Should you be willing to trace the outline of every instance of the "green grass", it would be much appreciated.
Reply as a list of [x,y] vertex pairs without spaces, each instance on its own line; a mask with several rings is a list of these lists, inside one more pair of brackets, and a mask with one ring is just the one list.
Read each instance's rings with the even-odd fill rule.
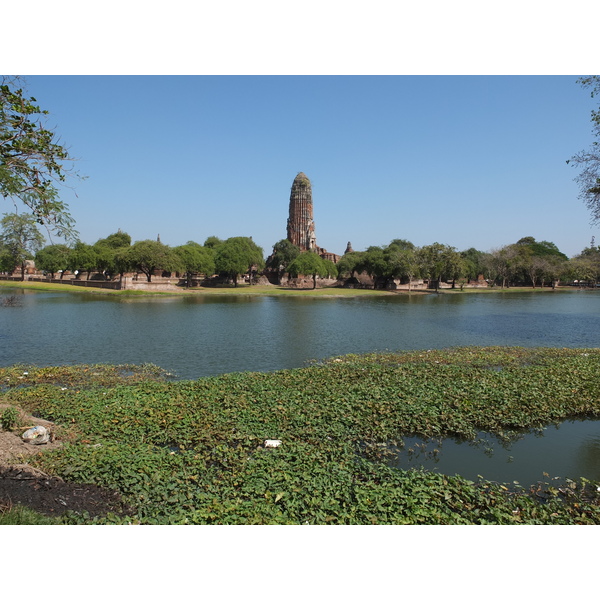
[[260,285],[248,285],[213,287],[182,288],[176,291],[163,292],[157,291],[127,290],[116,290],[88,287],[82,287],[65,284],[57,284],[41,282],[24,282],[4,281],[0,280],[0,287],[8,288],[33,290],[41,292],[46,291],[57,291],[73,293],[114,294],[127,296],[146,295],[253,295],[322,296],[345,296],[388,295],[393,292],[382,290],[362,290],[343,288],[295,289],[276,286]]
[[0,505],[0,525],[48,525],[61,524],[63,520],[55,518],[47,517],[26,507],[18,505],[1,507]]
[[[303,368],[266,373],[233,373],[189,382],[124,378],[120,384],[118,366],[97,377],[92,387],[81,373],[86,367],[62,367],[55,371],[30,369],[26,380],[17,378],[18,370],[0,369],[0,380],[8,382],[1,402],[20,406],[58,423],[72,440],[59,450],[36,457],[41,469],[69,480],[115,488],[134,508],[135,516],[95,519],[99,523],[115,523],[350,524],[593,524],[600,523],[598,482],[572,481],[566,489],[554,489],[551,482],[538,494],[484,481],[473,482],[419,470],[402,471],[387,466],[388,444],[402,445],[403,436],[443,437],[451,435],[472,440],[481,429],[506,439],[521,431],[572,418],[600,418],[600,349],[462,348],[394,354],[346,355]],[[264,448],[265,439],[283,440],[277,449]]]
[[[347,297],[370,296],[385,296],[401,294],[409,294],[408,290],[382,290],[343,288],[334,287],[310,289],[296,289],[273,285],[249,285],[245,284],[216,287],[199,287],[187,289],[183,287],[176,291],[168,291],[116,290],[40,282],[17,282],[0,280],[0,287],[18,289],[34,290],[40,292],[56,291],[72,293],[78,293],[105,294],[127,296],[144,296],[169,295],[173,296],[196,295],[245,295],[268,296],[319,297]],[[555,290],[551,288],[513,287],[503,289],[499,287],[487,288],[465,288],[461,291],[458,286],[456,289],[444,288],[439,290],[439,294],[476,294],[530,292],[538,293],[553,292],[573,292],[577,289],[569,287],[562,287]],[[410,294],[436,293],[432,290],[419,290],[411,290]]]

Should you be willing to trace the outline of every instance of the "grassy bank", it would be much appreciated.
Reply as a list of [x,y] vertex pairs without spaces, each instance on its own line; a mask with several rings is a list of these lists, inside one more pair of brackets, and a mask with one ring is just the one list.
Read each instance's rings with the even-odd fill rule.
[[[497,348],[467,348],[454,350],[340,357],[311,367],[270,373],[236,373],[190,381],[165,382],[154,369],[133,375],[130,368],[101,367],[13,368],[0,370],[0,379],[5,385],[0,401],[20,406],[58,424],[67,443],[61,449],[36,457],[36,467],[70,481],[90,483],[118,490],[131,508],[131,516],[110,515],[95,521],[100,523],[295,524],[553,524],[600,523],[598,482],[571,482],[566,489],[527,490],[415,470],[403,471],[386,466],[386,443],[401,445],[403,436],[414,434],[430,437],[453,435],[472,440],[478,430],[486,430],[506,438],[518,431],[573,417],[600,418],[600,350]],[[72,514],[67,523],[87,522],[86,516]],[[265,448],[267,439],[282,440],[277,448]]]
[[172,295],[176,296],[189,295],[252,295],[285,296],[345,297],[360,296],[387,295],[394,292],[382,290],[367,290],[339,288],[295,289],[270,285],[247,285],[215,287],[200,287],[188,289],[182,288],[171,291],[116,290],[88,287],[82,287],[65,284],[57,284],[41,282],[17,282],[0,280],[0,287],[10,289],[22,289],[43,292],[52,292],[56,291],[72,293],[81,293],[104,294],[129,296],[134,295]]
[[[55,292],[103,294],[128,296],[149,295],[171,295],[175,296],[192,295],[247,295],[270,296],[315,297],[345,297],[368,296],[385,296],[401,294],[430,294],[435,292],[431,290],[383,290],[338,288],[334,287],[311,289],[296,289],[271,285],[247,285],[215,287],[201,287],[188,289],[182,288],[172,291],[115,290],[98,288],[39,282],[17,282],[0,280],[0,288],[31,290],[41,292]],[[444,288],[439,290],[439,294],[508,294],[520,292],[547,293],[572,292],[581,290],[571,287],[551,288],[513,287],[503,289],[499,287],[487,288],[465,288],[461,290],[457,287],[456,289]]]

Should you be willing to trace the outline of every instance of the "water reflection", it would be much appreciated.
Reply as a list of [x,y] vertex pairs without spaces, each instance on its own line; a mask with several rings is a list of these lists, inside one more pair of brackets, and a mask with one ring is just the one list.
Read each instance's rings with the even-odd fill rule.
[[497,345],[583,347],[600,347],[600,294],[593,292],[483,294],[421,294],[348,298],[280,297],[185,294],[178,296],[117,296],[60,292],[44,293],[2,288],[0,294],[20,294],[21,307],[0,309],[0,365],[22,362],[42,365],[107,362],[112,364],[152,362],[185,379],[236,371],[265,371],[304,366],[308,361],[350,353],[411,350],[471,345]]
[[475,443],[450,438],[426,441],[417,437],[404,437],[404,446],[390,462],[391,466],[402,468],[421,467],[448,475],[457,474],[474,481],[479,477],[498,482],[517,482],[524,487],[551,477],[565,478],[576,476],[600,481],[600,420],[569,420],[562,423],[548,426],[540,430],[522,434],[510,442],[501,441],[489,434],[481,433]]

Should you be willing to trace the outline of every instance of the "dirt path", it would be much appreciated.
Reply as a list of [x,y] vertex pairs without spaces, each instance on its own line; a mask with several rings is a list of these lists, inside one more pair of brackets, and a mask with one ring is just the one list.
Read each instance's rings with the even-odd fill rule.
[[[31,466],[28,460],[35,454],[54,450],[60,447],[62,443],[59,439],[52,442],[38,445],[24,442],[21,437],[24,427],[14,431],[6,431],[0,428],[0,513],[17,504],[23,505],[48,516],[59,516],[70,510],[81,513],[87,511],[91,517],[105,515],[109,512],[124,514],[126,510],[117,492],[92,485],[65,482],[59,477],[53,477]],[[52,430],[53,423],[21,413],[21,420],[29,426],[40,425]],[[0,403],[0,413],[8,406]]]

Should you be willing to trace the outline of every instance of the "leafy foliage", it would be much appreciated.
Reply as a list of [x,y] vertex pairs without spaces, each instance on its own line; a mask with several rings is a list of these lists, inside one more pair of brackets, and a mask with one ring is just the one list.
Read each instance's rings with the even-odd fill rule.
[[17,88],[18,80],[5,77],[0,86],[0,193],[4,198],[22,202],[31,210],[36,222],[48,226],[64,237],[74,237],[75,233],[73,229],[74,221],[68,211],[67,205],[59,199],[57,186],[65,182],[69,169],[65,166],[70,163],[71,159],[66,148],[59,142],[55,132],[44,127],[44,119],[48,112],[39,108],[34,97],[26,98],[23,89]]
[[[26,408],[69,429],[73,442],[35,459],[43,469],[68,479],[117,489],[135,509],[134,518],[110,516],[97,522],[260,524],[538,524],[600,523],[599,495],[596,482],[573,482],[568,489],[509,490],[505,485],[483,481],[473,482],[419,470],[402,471],[388,466],[388,447],[401,446],[403,436],[420,435],[426,438],[453,435],[472,440],[481,429],[505,438],[514,432],[573,417],[600,418],[600,350],[499,348],[467,348],[441,351],[341,356],[306,368],[268,373],[236,373],[190,381],[126,380],[115,386],[119,367],[93,378],[90,374],[101,367],[65,367],[30,371],[24,379],[19,367],[0,369],[0,379],[9,382],[3,401]],[[264,448],[265,439],[282,439],[278,448]],[[87,522],[84,516],[71,515],[72,522]]]
[[35,260],[36,268],[50,273],[53,278],[56,272],[67,270],[69,265],[69,257],[71,249],[67,246],[63,244],[52,244],[39,250],[35,256]]
[[[575,179],[580,189],[579,197],[585,204],[590,211],[593,223],[600,221],[600,144],[596,139],[589,149],[580,152],[567,160],[567,164],[572,163],[576,167],[582,169]],[[600,94],[600,76],[596,75],[577,79],[583,88],[591,90],[592,99]],[[592,132],[595,138],[600,138],[600,110],[591,110]]]
[[300,248],[288,240],[286,239],[282,239],[273,246],[273,254],[270,256],[266,266],[277,271],[280,276],[283,273],[287,272],[289,266],[300,253]]
[[145,240],[136,242],[125,251],[126,261],[133,266],[146,275],[148,283],[150,282],[152,275],[156,269],[168,270],[177,270],[180,265],[180,258],[173,252],[169,246],[163,244],[159,241]]
[[32,215],[26,214],[9,213],[4,215],[0,223],[2,229],[0,235],[0,242],[8,256],[4,258],[3,262],[6,262],[7,270],[13,269],[19,264],[22,268],[22,279],[24,279],[25,271],[25,261],[32,259],[34,255],[43,245],[44,238],[37,228],[35,219]]
[[187,244],[174,248],[174,252],[179,258],[181,264],[186,274],[187,282],[188,288],[192,277],[195,273],[201,273],[207,276],[211,276],[215,272],[214,251],[210,248],[204,247],[190,240]]
[[70,271],[77,274],[77,278],[79,278],[82,272],[86,272],[88,280],[92,271],[98,268],[99,261],[101,256],[94,246],[85,243],[80,241],[77,241],[69,254],[68,266]]
[[5,408],[0,416],[0,426],[7,431],[11,431],[18,425],[20,421],[19,414],[17,410],[13,405],[9,407]]
[[322,278],[333,277],[337,276],[337,271],[336,267],[331,261],[324,259],[314,252],[306,251],[299,254],[288,266],[288,271],[291,277],[297,277],[300,275],[311,276],[313,279],[313,288],[316,288],[316,280],[317,276]]
[[263,250],[253,242],[251,238],[247,237],[232,237],[217,245],[215,252],[215,268],[218,273],[232,279],[237,287],[237,279],[239,275],[246,273],[250,273],[250,284],[252,281],[252,270],[261,270],[264,266]]

